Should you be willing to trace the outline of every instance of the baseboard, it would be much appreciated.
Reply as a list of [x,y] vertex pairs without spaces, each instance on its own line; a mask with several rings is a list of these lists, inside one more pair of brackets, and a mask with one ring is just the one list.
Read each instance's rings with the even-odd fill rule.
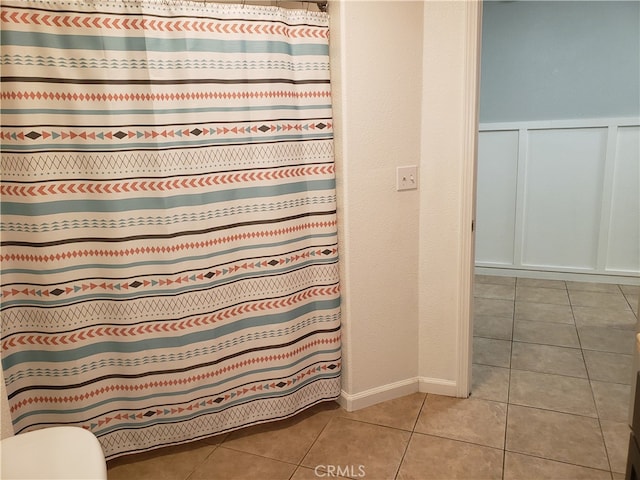
[[455,397],[457,396],[457,384],[455,381],[428,377],[419,377],[419,392],[448,396]]
[[353,411],[368,407],[379,403],[415,393],[419,391],[419,379],[416,377],[377,387],[354,394],[349,394],[343,390],[338,401],[343,408],[348,411]]
[[455,397],[457,394],[457,385],[455,381],[425,377],[416,377],[373,388],[356,394],[352,394],[342,391],[338,401],[341,406],[346,410],[350,412],[364,408],[383,402],[418,392],[435,394]]
[[571,281],[620,284],[629,285],[640,285],[640,277],[635,273],[629,273],[628,275],[618,274],[587,273],[550,271],[546,270],[522,269],[510,267],[489,266],[488,264],[480,264],[475,267],[475,274],[498,276],[509,276],[527,278]]

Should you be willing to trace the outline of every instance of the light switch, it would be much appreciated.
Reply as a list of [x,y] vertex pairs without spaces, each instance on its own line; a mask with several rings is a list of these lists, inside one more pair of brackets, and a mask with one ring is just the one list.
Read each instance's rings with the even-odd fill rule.
[[397,167],[396,191],[400,191],[416,189],[418,188],[417,167],[416,165],[407,166]]

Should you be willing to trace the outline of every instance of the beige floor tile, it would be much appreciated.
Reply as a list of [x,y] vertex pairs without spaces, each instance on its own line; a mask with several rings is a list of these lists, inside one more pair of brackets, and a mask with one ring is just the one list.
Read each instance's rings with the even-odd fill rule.
[[632,355],[619,354],[613,353],[584,350],[583,353],[590,380],[624,384],[630,384],[632,379]]
[[518,287],[525,287],[548,288],[553,288],[557,289],[566,290],[566,285],[565,281],[561,280],[542,279],[524,278],[518,278],[516,283]]
[[572,348],[513,342],[511,363],[513,369],[532,371],[577,377],[587,378],[587,374],[581,350]]
[[609,471],[577,466],[546,459],[538,458],[511,452],[505,452],[504,480],[568,480],[572,479],[589,480],[610,480],[611,478]]
[[631,386],[619,384],[596,381],[591,380],[591,384],[599,418],[617,422],[626,422],[628,419],[629,408],[631,396]]
[[612,480],[625,480],[625,474],[623,473],[611,472]]
[[640,305],[640,286],[628,286],[622,285],[621,288],[625,297],[633,312],[638,316],[638,309]]
[[509,300],[494,299],[477,297],[474,300],[474,309],[475,315],[483,315],[513,318],[514,308],[514,302]]
[[514,329],[513,340],[523,342],[567,347],[580,348],[580,344],[575,326],[570,324],[565,324],[542,322],[519,321],[514,323]]
[[574,324],[574,319],[571,307],[568,305],[563,305],[545,304],[525,302],[516,302],[515,307],[515,321],[536,321],[569,324]]
[[230,449],[220,446],[200,465],[196,468],[189,480],[209,480],[214,479],[237,480],[289,480],[296,469],[296,465],[291,464],[251,454]]
[[567,281],[566,284],[568,290],[580,291],[584,291],[604,293],[618,294],[621,292],[620,288],[617,284],[613,284],[595,283],[587,282]]
[[511,376],[509,402],[513,404],[593,417],[597,417],[597,413],[588,379],[516,370],[511,370]]
[[595,326],[630,330],[635,331],[636,325],[636,320],[635,316],[631,310],[614,310],[603,308],[584,307],[574,306],[573,309],[576,325],[579,327],[586,326]]
[[298,467],[290,480],[318,480],[322,479],[339,480],[346,480],[350,477],[344,477],[339,474],[351,474],[355,477],[363,476],[360,474],[363,473],[366,475],[366,470],[360,471],[359,466],[346,465],[342,466],[336,465],[336,466],[330,465],[328,471],[326,466],[319,466],[316,468]]
[[478,398],[506,403],[508,399],[510,369],[506,368],[497,367],[485,365],[472,364],[472,388],[471,392],[472,398]]
[[632,330],[625,330],[613,328],[589,326],[579,326],[577,329],[582,349],[615,353],[632,354],[635,347],[635,332]]
[[573,290],[569,290],[569,296],[572,306],[587,307],[614,310],[631,311],[625,297],[621,292],[616,294]]
[[503,285],[516,285],[516,278],[514,277],[507,276],[487,275],[479,274],[475,276],[475,283],[483,283]]
[[626,464],[630,431],[628,424],[624,422],[613,422],[605,420],[601,420],[601,426],[612,472],[624,473],[626,470]]
[[474,315],[473,331],[473,335],[481,337],[508,340],[512,340],[512,333],[513,321],[512,317],[498,317],[491,315]]
[[108,480],[186,480],[196,467],[204,462],[217,447],[203,442],[192,442],[186,444],[159,449],[148,452],[118,458],[108,462]]
[[474,296],[477,297],[507,300],[513,301],[515,296],[515,286],[509,285],[501,285],[485,283],[476,283],[474,287]]
[[638,295],[625,295],[625,297],[635,315],[638,316],[639,312],[638,310],[640,305],[639,302],[640,296]]
[[592,468],[608,470],[609,466],[599,423],[597,419],[533,408],[510,405],[508,414],[506,447],[508,451],[530,455]]
[[384,402],[362,409],[352,412],[340,411],[339,415],[345,418],[399,429],[412,431],[414,427],[426,396],[424,393],[415,393],[410,395],[405,396]]
[[503,450],[502,450],[441,438],[415,433],[412,438],[397,476],[398,480],[448,480],[491,479],[500,480],[502,476]]
[[516,291],[516,301],[520,302],[539,303],[561,305],[569,305],[569,298],[566,290],[536,287],[523,287],[517,286]]
[[289,419],[252,426],[230,433],[223,443],[224,447],[291,463],[299,463],[308,451],[321,432],[332,418],[339,410],[339,406],[333,402],[324,402],[310,408]]
[[210,445],[218,445],[222,443],[227,437],[229,433],[225,433],[223,434],[216,435],[206,438],[202,439],[202,442],[206,443]]
[[405,431],[351,420],[337,416],[327,426],[304,459],[301,465],[312,469],[320,465],[344,465],[363,466],[366,473],[366,478],[377,478],[386,479],[393,478],[397,471],[409,441],[411,434]]
[[484,338],[480,337],[473,337],[473,363],[507,368],[510,366],[511,346],[511,341]]
[[506,421],[506,404],[502,403],[473,398],[463,399],[429,394],[420,414],[415,428],[416,432],[498,448],[504,448],[504,436]]
[[625,295],[633,295],[637,296],[640,295],[640,285],[619,285],[620,288]]

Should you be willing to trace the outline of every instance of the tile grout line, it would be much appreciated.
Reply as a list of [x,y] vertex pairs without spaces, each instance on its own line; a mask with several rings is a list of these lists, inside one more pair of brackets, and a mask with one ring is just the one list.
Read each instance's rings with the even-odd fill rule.
[[288,480],[291,480],[299,468],[306,468],[302,464],[309,453],[318,441],[320,437],[329,425],[331,423],[332,423],[339,414],[336,412],[332,418],[330,418],[320,431],[314,440],[304,454],[298,463],[291,476]]
[[505,422],[505,427],[503,447],[502,470],[502,479],[504,480],[505,476],[506,468],[507,439],[508,435],[509,414],[510,404],[510,392],[512,372],[513,344],[514,344],[515,326],[516,313],[517,295],[518,280],[516,277],[514,292],[512,322],[510,347],[508,380],[507,385],[507,392]]
[[405,457],[414,435],[416,427],[425,405],[429,394],[427,393],[424,398],[418,411],[418,415],[417,415],[412,428],[410,432],[409,431],[410,435],[399,463],[394,476],[394,480],[397,480],[400,470],[402,467]]
[[[605,439],[597,403],[596,400],[595,395],[591,381],[590,375],[586,360],[582,346],[582,342],[579,333],[578,338],[580,349],[581,354],[585,368],[593,402],[597,417],[598,426],[602,440],[602,442],[609,467],[609,472],[611,477],[613,478],[613,470],[609,453],[609,449],[607,447]],[[576,325],[576,332],[578,333],[577,325],[575,319],[574,306],[569,295],[569,300],[571,311],[574,321],[574,325]]]
[[194,475],[198,467],[204,464],[213,454],[222,444],[227,437],[228,437],[228,433],[226,433],[220,443],[211,446],[213,446],[214,447],[208,455],[204,458],[202,462],[195,466],[185,479],[186,480],[187,480],[191,479]]

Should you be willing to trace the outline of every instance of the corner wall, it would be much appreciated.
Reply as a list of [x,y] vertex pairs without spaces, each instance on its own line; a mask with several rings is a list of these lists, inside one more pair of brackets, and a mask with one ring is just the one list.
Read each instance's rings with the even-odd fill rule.
[[337,175],[339,229],[343,310],[343,400],[349,408],[357,408],[401,394],[417,391],[418,355],[418,291],[419,191],[395,191],[396,166],[420,164],[422,61],[422,26],[423,2],[385,1],[342,1],[330,3],[331,25],[331,54]]
[[[473,266],[473,238],[472,234],[475,138],[477,131],[477,86],[479,51],[480,3],[463,1],[339,1],[330,3],[332,74],[343,301],[343,407],[352,410],[416,391],[468,396],[471,286]],[[419,165],[419,191],[395,192],[395,167],[413,164]]]

